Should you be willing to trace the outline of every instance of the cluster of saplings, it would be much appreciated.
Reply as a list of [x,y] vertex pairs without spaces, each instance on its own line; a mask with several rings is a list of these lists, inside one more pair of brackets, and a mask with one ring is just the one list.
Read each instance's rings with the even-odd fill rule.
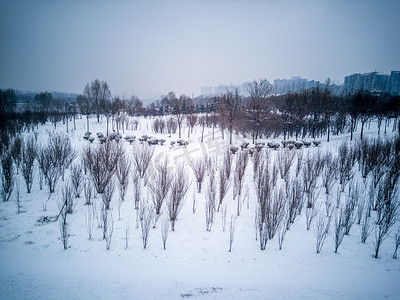
[[[335,253],[337,252],[345,236],[349,234],[355,222],[360,231],[360,240],[363,244],[372,235],[375,252],[373,256],[378,257],[381,245],[393,230],[399,219],[400,200],[398,190],[400,171],[400,139],[365,139],[354,144],[342,143],[336,152],[324,151],[317,147],[293,151],[289,148],[259,147],[254,152],[247,148],[248,143],[235,151],[228,148],[218,157],[203,157],[193,158],[188,167],[182,162],[173,167],[167,157],[157,160],[153,159],[154,148],[145,143],[132,145],[133,151],[111,138],[102,143],[87,143],[82,151],[75,150],[67,134],[53,133],[48,136],[48,141],[42,144],[38,142],[37,135],[12,137],[9,149],[1,149],[1,198],[8,202],[14,195],[18,211],[21,212],[20,185],[18,178],[23,178],[27,193],[31,192],[34,176],[38,176],[39,189],[47,188],[50,196],[43,203],[43,210],[47,210],[47,202],[55,196],[59,210],[56,216],[40,218],[40,222],[59,221],[62,245],[67,250],[70,233],[70,215],[75,212],[77,200],[82,194],[86,205],[85,218],[88,238],[92,239],[96,222],[106,243],[106,249],[110,249],[114,226],[113,207],[117,207],[119,220],[121,216],[121,208],[124,202],[133,201],[136,213],[136,229],[140,226],[143,248],[147,247],[150,231],[161,221],[162,242],[165,250],[169,230],[174,231],[181,210],[192,182],[196,183],[196,190],[204,196],[205,231],[211,231],[219,212],[223,231],[227,227],[227,205],[235,205],[235,215],[231,217],[229,229],[229,252],[232,248],[236,221],[240,216],[244,204],[249,209],[250,203],[255,204],[254,221],[255,239],[259,242],[261,250],[265,250],[269,240],[276,239],[281,250],[288,231],[300,216],[304,216],[306,229],[314,231],[316,242],[316,253],[320,252],[329,236],[333,236]],[[392,257],[397,258],[397,250],[400,244],[400,228],[395,234],[395,250]],[[198,197],[193,193],[192,211],[197,214]],[[125,230],[126,248],[129,242],[130,229],[127,222]],[[132,197],[126,197],[130,182]]]

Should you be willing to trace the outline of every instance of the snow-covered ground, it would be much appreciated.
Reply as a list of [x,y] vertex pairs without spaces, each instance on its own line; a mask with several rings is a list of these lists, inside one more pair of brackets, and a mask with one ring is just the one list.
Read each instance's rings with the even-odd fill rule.
[[[338,253],[334,253],[334,243],[332,233],[328,238],[320,254],[316,254],[314,230],[307,230],[304,213],[295,222],[287,233],[282,249],[279,250],[277,236],[268,242],[265,251],[261,251],[259,242],[256,238],[254,219],[257,200],[252,179],[252,160],[246,168],[245,183],[250,192],[249,203],[243,203],[241,214],[236,219],[236,228],[232,251],[228,253],[229,245],[229,224],[232,216],[236,215],[237,202],[232,199],[232,187],[224,201],[227,206],[227,229],[222,231],[222,214],[218,212],[210,233],[205,229],[205,201],[207,186],[207,177],[204,181],[202,193],[197,193],[192,171],[189,167],[185,168],[192,182],[186,197],[186,201],[175,225],[175,231],[168,234],[167,250],[163,249],[161,234],[161,221],[150,231],[148,247],[143,249],[140,226],[136,228],[136,218],[131,177],[126,199],[121,208],[121,220],[118,219],[117,201],[118,191],[114,196],[111,204],[114,223],[114,229],[110,251],[106,249],[105,242],[102,238],[102,230],[95,225],[93,239],[89,241],[86,229],[84,197],[83,192],[70,219],[70,230],[69,249],[63,250],[58,222],[38,223],[40,216],[56,216],[59,210],[55,199],[50,199],[44,212],[43,205],[48,196],[47,186],[39,190],[37,171],[31,194],[26,194],[24,179],[18,175],[21,193],[22,212],[18,214],[15,200],[0,203],[0,299],[217,299],[400,299],[400,261],[392,259],[394,247],[393,232],[384,242],[378,259],[374,259],[373,234],[364,245],[360,243],[360,225],[354,224],[349,236],[345,236]],[[219,154],[228,146],[218,130],[213,141],[210,128],[205,130],[204,143],[200,143],[201,128],[195,128],[187,147],[169,146],[171,140],[177,140],[177,133],[171,137],[152,134],[150,119],[141,118],[138,131],[126,130],[123,136],[129,134],[137,137],[146,134],[167,139],[165,146],[155,145],[154,162],[167,155],[172,166],[176,160],[188,161],[190,157]],[[83,134],[86,130],[86,120],[77,120],[77,131],[71,130],[69,134],[75,148],[81,151],[88,142],[83,139]],[[338,137],[334,136],[329,144],[323,140],[320,148],[312,147],[301,151],[337,151],[338,146],[348,135]],[[38,140],[45,143],[49,132],[54,132],[54,127],[50,123],[39,127]],[[105,132],[105,119],[99,123],[93,118],[90,125],[91,132]],[[133,146],[121,139],[127,153],[131,154]],[[376,130],[372,124],[366,136],[376,137]],[[129,244],[126,250],[125,230],[129,225]],[[66,132],[66,126],[58,123],[56,132]],[[235,144],[240,145],[244,137],[234,136]],[[194,214],[192,210],[193,196],[197,202],[197,209]],[[58,184],[58,193],[64,183],[60,180]],[[144,188],[143,197],[151,197]],[[318,200],[325,201],[322,191]],[[186,129],[182,132],[185,139],[187,135]]]

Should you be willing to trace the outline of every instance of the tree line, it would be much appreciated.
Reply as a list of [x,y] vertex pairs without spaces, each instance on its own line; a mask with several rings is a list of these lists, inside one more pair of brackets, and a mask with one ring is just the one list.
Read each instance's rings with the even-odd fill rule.
[[96,79],[85,86],[82,95],[77,96],[75,102],[56,98],[50,92],[42,92],[35,95],[33,101],[20,110],[16,110],[16,94],[12,89],[0,90],[0,128],[3,141],[5,129],[14,133],[31,129],[50,120],[56,128],[58,122],[67,123],[67,132],[71,121],[75,128],[75,118],[85,116],[87,120],[87,131],[90,131],[89,118],[96,117],[98,122],[102,116],[107,119],[107,136],[109,121],[116,125],[117,131],[126,123],[129,116],[172,116],[177,125],[180,138],[182,134],[182,127],[186,125],[189,131],[196,124],[214,129],[219,128],[224,139],[224,130],[228,130],[230,143],[234,132],[250,137],[254,143],[258,138],[275,138],[282,134],[285,139],[319,138],[324,135],[329,143],[331,135],[350,133],[352,139],[355,131],[360,126],[360,137],[363,138],[365,127],[373,117],[377,122],[379,135],[383,124],[385,133],[392,120],[393,130],[400,132],[398,121],[400,110],[400,96],[381,93],[373,93],[365,90],[347,91],[340,95],[332,94],[328,83],[298,92],[272,96],[272,86],[267,79],[253,80],[248,86],[249,97],[243,97],[238,89],[227,90],[224,94],[214,97],[202,97],[192,98],[185,95],[176,96],[173,91],[145,107],[140,99],[134,95],[128,99],[113,97],[107,82]]

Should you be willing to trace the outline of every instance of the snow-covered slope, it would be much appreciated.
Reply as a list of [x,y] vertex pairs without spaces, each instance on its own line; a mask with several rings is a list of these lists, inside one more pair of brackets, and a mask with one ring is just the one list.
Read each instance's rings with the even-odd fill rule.
[[[141,118],[138,130],[126,130],[122,135],[140,136],[144,134],[166,138],[166,144],[155,146],[154,162],[168,155],[171,166],[177,161],[184,161],[191,185],[186,195],[186,202],[179,215],[173,232],[169,232],[166,249],[163,249],[161,234],[161,217],[156,227],[151,229],[147,248],[143,249],[140,225],[137,226],[131,176],[126,198],[121,207],[121,219],[118,218],[117,202],[118,194],[117,190],[111,203],[114,227],[110,250],[106,250],[106,245],[102,237],[102,229],[95,224],[92,241],[88,239],[85,217],[88,207],[84,205],[84,194],[79,198],[70,219],[70,231],[69,248],[64,251],[60,237],[59,222],[38,223],[40,217],[57,215],[59,210],[56,201],[64,182],[59,180],[56,194],[47,202],[47,210],[43,212],[43,205],[49,197],[47,187],[39,189],[37,169],[31,194],[27,194],[22,176],[18,175],[20,185],[22,212],[18,214],[15,200],[0,203],[0,299],[226,299],[398,299],[400,292],[400,262],[392,258],[394,246],[393,231],[384,242],[378,259],[374,258],[373,233],[364,245],[360,241],[360,225],[354,224],[349,235],[345,236],[338,253],[334,253],[333,234],[329,236],[320,254],[315,252],[316,239],[313,230],[306,230],[306,219],[303,212],[286,233],[283,248],[279,250],[277,236],[267,242],[266,250],[261,251],[259,242],[256,238],[255,215],[257,201],[253,179],[251,158],[246,170],[244,187],[249,190],[249,197],[242,204],[240,216],[237,216],[237,200],[233,200],[232,185],[224,202],[227,206],[227,223],[225,231],[222,230],[222,212],[216,212],[215,220],[210,232],[206,231],[205,220],[207,177],[203,184],[202,193],[197,193],[193,173],[189,166],[190,158],[206,155],[217,158],[216,162],[221,165],[222,153],[227,146],[226,140],[222,140],[220,132],[216,132],[214,141],[210,129],[205,130],[204,143],[200,143],[201,129],[196,127],[188,139],[188,146],[169,146],[171,140],[177,141],[177,135],[156,135],[151,132],[151,120]],[[83,139],[86,121],[77,119],[77,131],[71,130],[69,135],[75,148],[81,151],[88,142]],[[330,143],[322,142],[320,147],[312,147],[302,150],[305,154],[328,151],[337,152],[338,147],[348,136],[334,137]],[[38,140],[46,144],[48,132],[54,132],[54,127],[49,123],[38,128]],[[231,217],[236,220],[235,234],[231,252],[229,252],[229,229]],[[105,131],[105,120],[99,123],[91,119],[91,132]],[[121,139],[126,152],[131,156],[134,146]],[[59,123],[56,132],[66,132],[66,126]],[[146,199],[150,199],[150,195],[145,186],[141,194]],[[376,138],[376,130],[372,127],[366,135]],[[275,159],[277,151],[264,149],[270,152],[271,163]],[[235,135],[235,144],[239,145],[245,138]],[[126,231],[129,227],[129,243],[126,249]],[[322,191],[318,199],[323,205],[325,197]],[[357,182],[363,182],[358,172],[355,177]],[[193,213],[193,198],[195,198],[197,210]],[[279,177],[277,185],[282,185],[283,181]],[[98,195],[97,203],[102,202]]]

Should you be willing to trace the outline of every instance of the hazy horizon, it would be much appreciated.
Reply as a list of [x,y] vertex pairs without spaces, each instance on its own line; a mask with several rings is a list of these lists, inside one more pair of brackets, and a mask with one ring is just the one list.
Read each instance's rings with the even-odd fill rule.
[[259,0],[243,1],[220,0],[158,1],[6,1],[0,0],[0,88],[10,88],[35,91],[55,91],[81,94],[86,84],[97,78],[107,81],[113,95],[128,97],[134,94],[143,99],[155,99],[173,90],[176,94],[199,95],[201,86],[212,86],[238,84],[263,77],[269,80],[290,78],[295,76],[322,81],[329,77],[333,82],[342,83],[345,75],[376,71],[384,73],[400,69],[400,42],[398,30],[400,23],[400,1],[263,1]]

